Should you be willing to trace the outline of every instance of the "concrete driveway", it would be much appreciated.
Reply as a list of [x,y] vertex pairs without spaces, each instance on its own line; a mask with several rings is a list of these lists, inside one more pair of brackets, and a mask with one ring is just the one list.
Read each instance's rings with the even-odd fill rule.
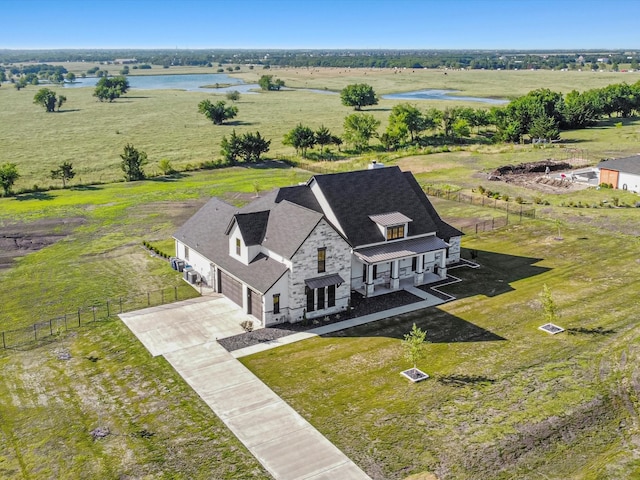
[[175,369],[258,460],[276,480],[371,480],[364,472],[219,344],[216,339],[242,333],[241,322],[250,318],[229,300],[220,296],[198,298],[120,315],[121,319],[154,356],[163,355]]

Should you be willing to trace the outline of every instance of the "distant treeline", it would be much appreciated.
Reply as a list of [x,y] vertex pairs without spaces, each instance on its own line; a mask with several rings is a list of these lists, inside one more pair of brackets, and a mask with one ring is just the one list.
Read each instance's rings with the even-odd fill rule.
[[622,50],[604,51],[495,51],[474,50],[470,51],[442,50],[361,50],[357,51],[337,50],[212,50],[0,50],[0,61],[6,65],[30,62],[40,63],[73,61],[98,62],[112,62],[116,59],[134,59],[139,63],[163,66],[220,66],[224,64],[242,64],[299,67],[378,68],[437,68],[506,69],[574,69],[586,67],[594,69],[607,67],[615,70],[622,63],[634,69],[638,69],[638,55],[634,52],[627,52]]

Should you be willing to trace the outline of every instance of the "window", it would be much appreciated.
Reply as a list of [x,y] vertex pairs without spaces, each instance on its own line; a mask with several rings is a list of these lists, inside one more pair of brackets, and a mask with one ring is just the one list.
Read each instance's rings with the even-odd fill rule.
[[363,264],[363,270],[362,277],[362,281],[365,282],[367,281],[367,265],[365,264]]
[[306,295],[307,293],[307,309],[306,307],[307,312],[311,312],[314,311],[315,301],[315,290],[313,289],[307,288]]
[[189,247],[185,245],[184,250],[184,259],[187,261],[189,261]]
[[335,305],[335,294],[336,286],[331,284],[328,288],[327,294],[328,307],[334,307]]
[[322,247],[324,248],[318,248],[317,255],[317,269],[318,273],[322,273],[326,271],[326,248]]
[[240,238],[236,238],[236,254],[237,256],[241,256],[241,242]]
[[378,278],[377,264],[373,266],[373,271],[372,275],[374,280]]
[[321,310],[325,308],[325,289],[323,288],[318,288],[317,291],[317,310]]
[[404,238],[404,225],[397,225],[399,226],[387,227],[387,240],[391,240],[400,238]]
[[418,257],[412,257],[412,270],[413,272],[417,271],[418,259]]
[[274,294],[273,297],[273,313],[275,314],[279,314],[280,312],[280,294]]

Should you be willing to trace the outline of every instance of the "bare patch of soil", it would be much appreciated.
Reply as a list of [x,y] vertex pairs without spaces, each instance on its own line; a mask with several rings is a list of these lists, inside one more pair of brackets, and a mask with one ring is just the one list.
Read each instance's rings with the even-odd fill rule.
[[82,217],[70,217],[72,218],[56,219],[47,218],[28,223],[18,223],[6,225],[0,225],[0,269],[9,268],[15,259],[53,244],[69,235],[77,227],[84,224],[87,221]]
[[558,193],[564,193],[587,188],[591,185],[585,183],[574,181],[570,172],[573,169],[582,167],[586,165],[586,161],[579,159],[572,159],[560,162],[552,159],[543,160],[543,161],[501,166],[489,174],[488,180],[493,181],[501,181],[523,187],[533,190],[551,194]]

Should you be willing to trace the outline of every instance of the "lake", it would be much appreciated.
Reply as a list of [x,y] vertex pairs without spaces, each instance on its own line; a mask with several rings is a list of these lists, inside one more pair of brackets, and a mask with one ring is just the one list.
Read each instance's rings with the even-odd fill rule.
[[[236,90],[242,93],[256,93],[249,91],[253,89],[259,89],[259,85],[255,84],[246,84],[241,79],[235,78],[225,74],[181,74],[179,75],[159,75],[137,76],[127,76],[129,83],[131,89],[149,90],[164,89],[176,89],[190,91],[201,91],[227,93],[225,92]],[[95,87],[100,78],[89,77],[87,78],[79,78],[73,83],[64,83],[65,88]],[[203,86],[214,85],[217,83],[226,85],[231,84],[233,86],[218,88],[203,88]]]
[[426,89],[416,91],[386,95],[382,95],[382,99],[405,100],[444,100],[469,101],[493,104],[505,104],[509,102],[508,100],[488,98],[452,95],[458,90],[448,90]]

